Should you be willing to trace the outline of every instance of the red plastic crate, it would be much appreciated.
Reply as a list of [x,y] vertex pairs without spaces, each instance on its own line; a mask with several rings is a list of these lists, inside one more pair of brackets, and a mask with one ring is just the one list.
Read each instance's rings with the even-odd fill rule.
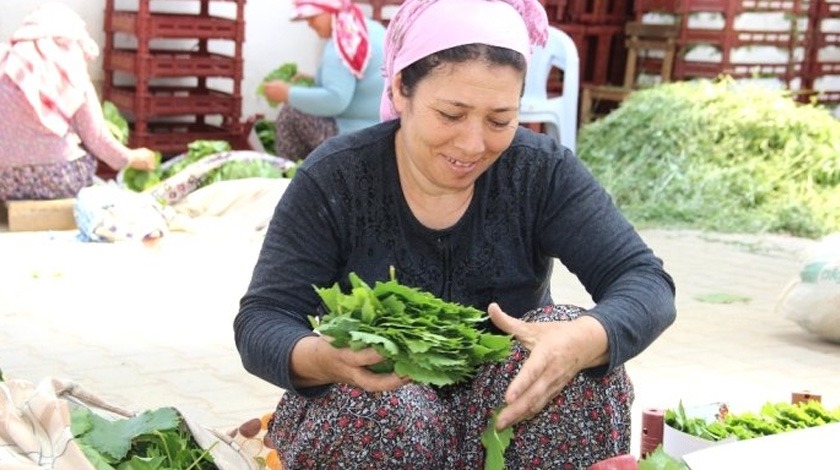
[[592,25],[602,25],[606,24],[623,26],[626,21],[632,16],[632,1],[628,0],[570,0],[568,6],[568,15],[570,23],[576,23]]
[[816,0],[680,0],[679,5],[679,12],[683,13],[702,12],[709,12],[739,14],[745,12],[771,12],[780,11],[798,14],[807,14],[810,1]]
[[186,152],[190,143],[196,140],[224,140],[230,143],[233,150],[251,150],[248,138],[253,122],[237,123],[229,127],[225,127],[199,123],[150,123],[148,131],[131,131],[128,144],[133,147],[146,147],[170,155]]
[[240,20],[234,20],[210,16],[168,13],[158,13],[151,15],[142,15],[138,12],[117,11],[106,14],[105,23],[105,31],[109,33],[117,32],[151,38],[183,38],[206,39],[225,39],[239,41],[244,40],[244,22]]
[[198,87],[150,87],[146,90],[138,90],[134,87],[112,87],[108,98],[119,108],[124,111],[128,111],[134,116],[144,118],[148,116],[168,116],[184,114],[219,114],[231,116],[238,116],[241,112],[242,101],[241,96],[216,90]]
[[106,52],[104,60],[104,66],[112,70],[120,71],[136,75],[144,71],[145,78],[170,77],[225,77],[238,79],[242,77],[243,69],[242,59],[214,53],[179,51],[151,50],[149,55],[139,54],[137,50],[117,49],[112,52]]
[[561,23],[569,20],[568,9],[568,0],[539,0],[543,5],[550,23]]
[[571,24],[557,24],[555,26],[567,33],[572,39],[578,50],[580,65],[580,83],[601,85],[615,82],[613,71],[620,70],[623,74],[624,66],[623,60],[624,52],[623,45],[624,25],[593,25]]
[[819,2],[818,17],[821,18],[840,18],[840,2],[834,1],[823,1]]
[[638,20],[645,14],[654,12],[669,13],[675,13],[679,12],[680,0],[636,0],[634,3],[634,11]]

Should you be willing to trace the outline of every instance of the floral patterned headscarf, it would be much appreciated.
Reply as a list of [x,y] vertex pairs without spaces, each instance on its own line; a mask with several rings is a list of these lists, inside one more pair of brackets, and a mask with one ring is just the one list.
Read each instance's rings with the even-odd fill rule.
[[350,0],[295,0],[293,4],[292,20],[300,20],[323,13],[332,13],[332,39],[344,64],[357,78],[361,78],[367,66],[370,56],[369,38],[364,14],[359,7]]
[[73,10],[61,3],[53,2],[43,4],[28,14],[20,28],[14,32],[8,40],[0,45],[0,77],[7,76],[20,88],[42,124],[53,133],[63,137],[68,132],[71,118],[86,99],[86,95],[92,87],[87,65],[99,55],[99,48],[87,32],[84,21]]

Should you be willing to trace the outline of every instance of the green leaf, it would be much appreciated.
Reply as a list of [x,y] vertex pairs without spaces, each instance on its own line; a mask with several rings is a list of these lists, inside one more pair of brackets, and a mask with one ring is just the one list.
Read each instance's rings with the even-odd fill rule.
[[638,466],[638,470],[689,470],[689,467],[683,462],[665,453],[661,444],[660,443],[653,452],[649,453],[646,457],[639,462]]
[[129,451],[133,439],[139,435],[157,430],[173,429],[178,426],[180,419],[176,411],[172,408],[161,408],[154,411],[147,411],[133,418],[113,420],[108,420],[92,413],[90,415],[91,429],[79,437],[80,440],[105,456],[117,460],[123,459]]
[[495,428],[497,417],[502,408],[499,408],[493,412],[492,416],[480,438],[481,442],[485,448],[485,461],[484,470],[504,470],[505,466],[505,461],[504,454],[511,441],[513,433],[512,427],[508,427],[500,431]]
[[128,143],[129,131],[129,127],[127,122],[113,102],[106,100],[102,101],[102,109],[106,124],[106,126],[113,137],[124,145]]
[[698,295],[693,298],[701,302],[719,304],[745,303],[750,301],[752,298],[736,294],[726,293],[710,293],[706,294]]
[[399,350],[398,346],[392,341],[385,337],[374,334],[355,331],[351,331],[350,335],[353,341],[357,341],[371,346],[380,345],[384,351],[392,355],[398,354]]

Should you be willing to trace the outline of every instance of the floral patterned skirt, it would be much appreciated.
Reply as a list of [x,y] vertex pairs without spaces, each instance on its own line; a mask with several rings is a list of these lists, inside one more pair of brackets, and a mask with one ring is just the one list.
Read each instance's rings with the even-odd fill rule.
[[[479,439],[493,412],[503,401],[503,395],[528,355],[529,351],[514,341],[514,350],[507,362],[484,366],[470,382],[441,388],[412,383],[390,392],[370,393],[356,387],[339,384],[332,386],[326,395],[316,398],[307,398],[287,393],[281,400],[269,426],[269,431],[285,469],[481,469],[484,464],[484,449]],[[620,366],[601,378],[581,372],[534,418],[515,425],[513,439],[505,454],[506,469],[584,469],[601,460],[630,452],[631,426],[631,407],[634,396],[632,384],[624,368]],[[522,319],[531,322],[568,321],[577,317],[582,310],[576,306],[547,306],[530,312]]]
[[276,155],[294,162],[305,159],[313,150],[325,140],[338,134],[338,127],[334,117],[323,117],[311,115],[298,110],[289,105],[283,105],[275,120],[275,149]]
[[5,168],[0,169],[0,200],[49,200],[75,197],[81,189],[92,184],[98,161],[92,156],[88,154],[75,160],[56,164],[42,165],[33,165]]

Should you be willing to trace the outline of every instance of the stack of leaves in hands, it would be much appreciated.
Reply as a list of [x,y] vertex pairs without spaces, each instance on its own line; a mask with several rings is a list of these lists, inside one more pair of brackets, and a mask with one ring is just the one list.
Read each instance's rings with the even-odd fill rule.
[[377,281],[372,289],[354,273],[348,274],[352,292],[345,294],[337,283],[329,288],[315,288],[328,310],[322,318],[309,317],[315,331],[334,339],[331,344],[336,347],[349,347],[354,350],[372,347],[387,360],[370,367],[375,372],[393,372],[402,377],[409,377],[416,382],[440,386],[454,384],[471,377],[482,363],[503,361],[510,354],[511,336],[481,332],[476,326],[487,318],[481,310],[437,298],[430,293],[400,284],[395,278],[392,269],[390,281]]

